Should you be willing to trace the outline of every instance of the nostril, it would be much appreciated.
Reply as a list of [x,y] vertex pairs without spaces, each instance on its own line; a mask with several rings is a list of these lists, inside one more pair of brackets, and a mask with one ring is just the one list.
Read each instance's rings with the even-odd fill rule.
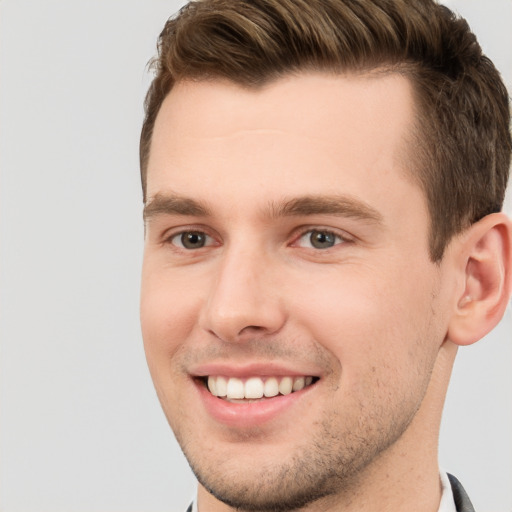
[[250,330],[259,331],[264,330],[264,327],[260,326],[253,325],[249,325],[242,329],[240,332],[242,332],[246,330]]

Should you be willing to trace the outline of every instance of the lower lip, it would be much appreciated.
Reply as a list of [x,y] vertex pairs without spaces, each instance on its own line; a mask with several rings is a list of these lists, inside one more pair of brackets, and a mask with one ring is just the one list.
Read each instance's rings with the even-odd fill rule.
[[207,412],[217,421],[231,427],[244,428],[256,427],[264,424],[276,418],[301,401],[304,396],[315,386],[315,384],[308,386],[300,391],[293,392],[287,395],[279,395],[275,397],[244,403],[233,403],[223,399],[213,396],[206,388],[202,382],[195,382]]

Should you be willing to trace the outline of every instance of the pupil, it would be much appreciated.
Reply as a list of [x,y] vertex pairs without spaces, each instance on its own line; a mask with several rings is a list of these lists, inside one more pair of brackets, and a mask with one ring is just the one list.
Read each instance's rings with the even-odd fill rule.
[[204,234],[197,232],[182,233],[181,239],[182,243],[185,248],[191,248],[189,249],[199,248],[203,247],[205,243],[205,238]]
[[331,233],[319,231],[313,231],[310,238],[311,243],[313,247],[321,249],[333,247],[335,240],[335,236]]

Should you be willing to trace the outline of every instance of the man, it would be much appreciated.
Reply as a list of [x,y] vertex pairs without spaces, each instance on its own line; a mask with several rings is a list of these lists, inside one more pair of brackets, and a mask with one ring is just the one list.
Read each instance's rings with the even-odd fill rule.
[[141,142],[141,160],[146,238],[142,283],[141,319],[148,364],[165,414],[199,482],[196,508],[199,512],[236,511],[473,511],[460,482],[438,470],[437,443],[442,407],[457,347],[476,342],[500,322],[512,290],[512,223],[501,211],[507,181],[511,150],[507,93],[494,66],[482,53],[467,24],[445,8],[427,0],[204,0],[191,3],[167,23],[160,37],[155,78],[148,93]]

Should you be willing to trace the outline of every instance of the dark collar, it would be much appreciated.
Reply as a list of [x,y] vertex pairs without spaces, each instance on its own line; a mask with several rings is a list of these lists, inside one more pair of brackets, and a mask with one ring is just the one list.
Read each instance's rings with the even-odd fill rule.
[[456,506],[457,512],[475,512],[474,508],[467,494],[459,481],[452,475],[448,473],[448,478],[449,478],[452,489],[454,500]]

